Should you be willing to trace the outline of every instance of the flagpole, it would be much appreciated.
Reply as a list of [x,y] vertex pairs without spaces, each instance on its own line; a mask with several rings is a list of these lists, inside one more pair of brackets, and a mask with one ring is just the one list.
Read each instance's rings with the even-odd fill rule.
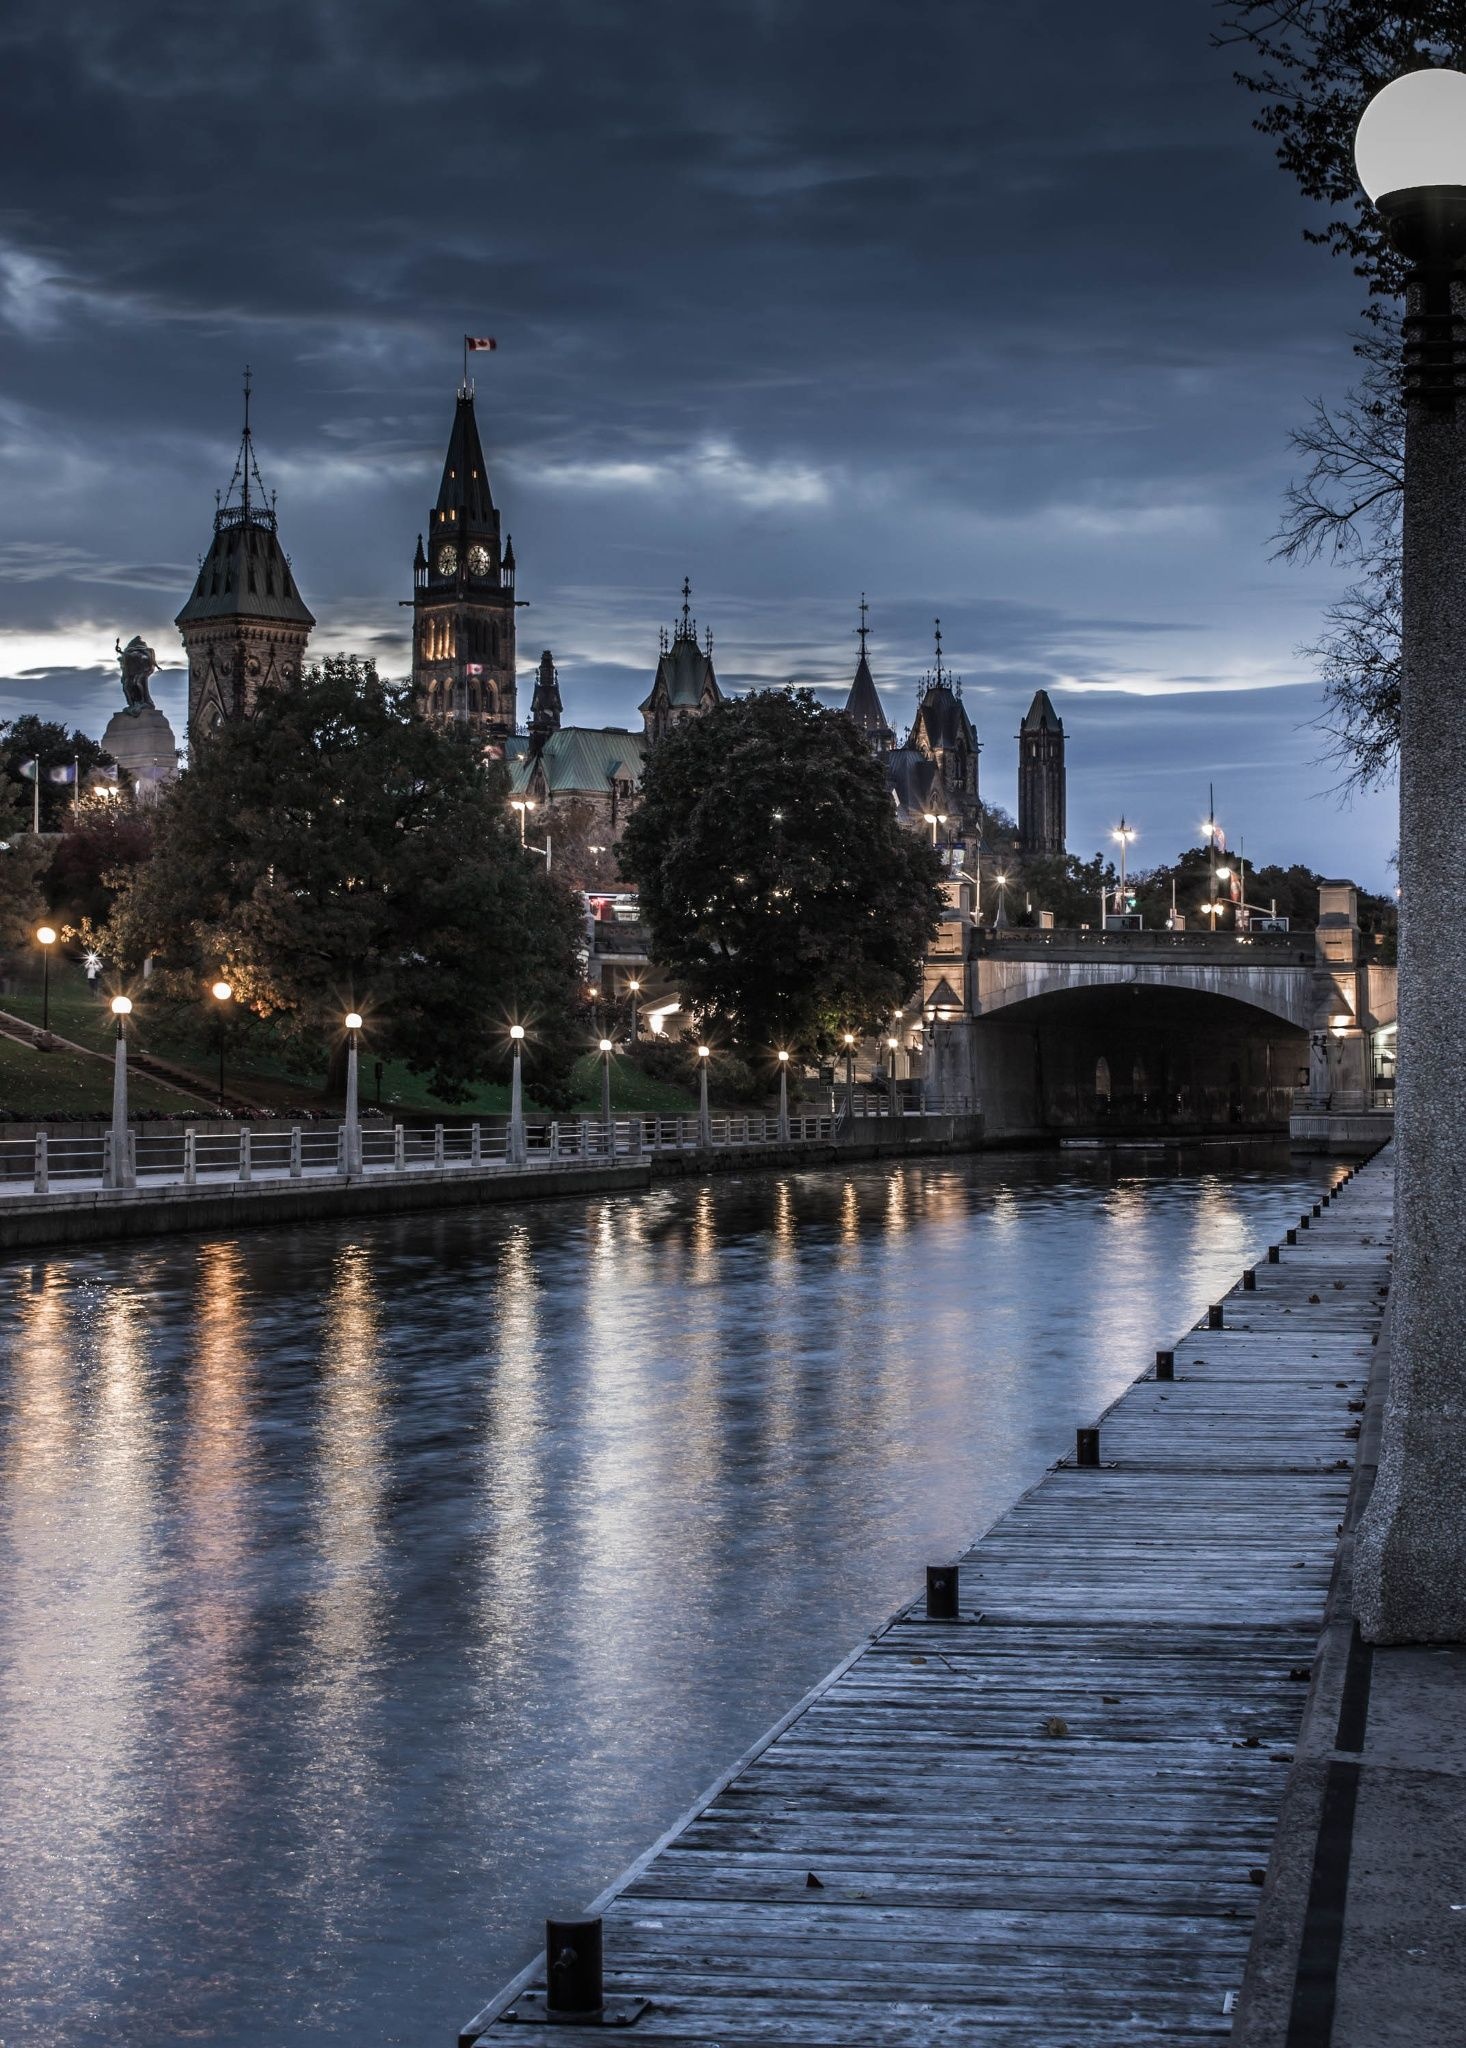
[[33,764],[34,772],[33,817],[33,832],[35,836],[39,836],[40,824],[40,806],[39,802],[40,782],[40,758],[36,757]]
[[468,380],[467,368],[468,338],[465,333],[463,338],[462,357],[462,386],[466,391]]
[[79,756],[74,756],[73,763],[73,809],[78,808],[80,787],[79,774]]

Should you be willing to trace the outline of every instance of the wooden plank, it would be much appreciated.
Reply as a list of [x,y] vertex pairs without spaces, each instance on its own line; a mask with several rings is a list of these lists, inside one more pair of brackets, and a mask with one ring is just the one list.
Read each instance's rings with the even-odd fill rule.
[[[904,1609],[822,1683],[591,1909],[604,1912],[609,1990],[651,1998],[637,2034],[684,2048],[843,2048],[857,2040],[905,2048],[1112,2048],[1117,2041],[1182,2045],[1226,2036],[1225,1995],[1240,1983],[1259,1885],[1301,1716],[1350,1478],[1360,1399],[1388,1286],[1393,1169],[1382,1155],[1247,1289],[1227,1294],[1222,1330],[1199,1326],[1175,1342],[1175,1380],[1139,1379],[1101,1418],[1101,1466],[1062,1462],[963,1554],[959,1619],[929,1622],[919,1602]],[[516,1993],[543,1978],[532,1967],[475,2022],[494,2037],[511,2024]],[[599,2032],[560,2026],[557,2040],[590,2044]]]

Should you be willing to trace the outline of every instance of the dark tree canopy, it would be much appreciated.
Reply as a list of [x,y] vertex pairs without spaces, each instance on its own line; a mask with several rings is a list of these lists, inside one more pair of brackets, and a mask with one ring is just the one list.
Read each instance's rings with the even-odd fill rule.
[[34,932],[46,912],[40,879],[49,857],[46,842],[30,835],[31,808],[23,791],[0,777],[0,954],[23,954],[34,945]]
[[31,819],[34,785],[28,766],[40,759],[40,822],[42,832],[59,830],[76,794],[75,784],[50,781],[51,771],[77,767],[82,783],[94,767],[111,764],[111,756],[79,728],[69,732],[62,724],[29,713],[9,722],[0,722],[0,775],[22,793],[27,820]]
[[485,768],[475,748],[411,715],[408,690],[381,682],[370,664],[337,656],[306,672],[293,690],[261,693],[252,719],[224,727],[199,746],[190,772],[160,798],[155,856],[119,898],[107,935],[108,949],[126,966],[161,955],[166,985],[188,1002],[222,971],[247,1009],[313,1050],[340,1046],[345,1012],[361,1009],[371,1051],[403,1060],[445,1100],[459,1100],[470,1084],[508,1072],[508,1025],[526,1025],[526,1082],[542,1101],[560,1102],[571,1065],[583,1048],[579,906],[519,844],[500,768]]
[[140,805],[124,797],[98,793],[84,796],[78,805],[66,808],[44,883],[51,911],[67,924],[100,926],[110,914],[118,894],[137,867],[148,860],[152,851],[156,819],[152,807]]
[[807,691],[758,692],[686,721],[659,744],[648,762],[642,799],[620,844],[623,869],[637,886],[653,952],[697,1014],[757,1064],[782,1045],[811,1054],[831,1048],[842,1030],[877,1031],[911,995],[941,911],[940,859],[930,846],[900,829],[881,769],[848,719],[820,706]]

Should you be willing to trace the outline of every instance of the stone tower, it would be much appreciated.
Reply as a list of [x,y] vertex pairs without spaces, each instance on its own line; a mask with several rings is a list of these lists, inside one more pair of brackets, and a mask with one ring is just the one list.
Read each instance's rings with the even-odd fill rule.
[[250,377],[245,373],[243,437],[229,489],[215,511],[213,541],[201,564],[193,590],[176,620],[188,656],[188,735],[191,745],[227,721],[251,716],[259,689],[268,685],[290,686],[298,680],[308,637],[315,621],[300,596],[279,539],[273,495],[266,496],[254,454],[250,416]]
[[563,708],[552,650],[546,649],[542,653],[531,704],[528,732],[532,750],[539,749],[561,727]]
[[650,692],[638,708],[643,718],[646,739],[653,744],[679,723],[724,701],[712,663],[712,633],[708,632],[705,646],[698,643],[696,622],[691,617],[691,585],[684,578],[681,621],[670,636],[663,630],[658,665]]
[[498,750],[516,730],[515,565],[511,539],[500,545],[500,516],[493,502],[475,413],[473,387],[461,385],[437,499],[430,512],[427,543],[419,536],[414,567],[413,680],[419,712],[434,724],[461,726]]
[[935,763],[963,833],[976,829],[979,819],[978,735],[961,697],[961,681],[944,664],[940,619],[935,621],[935,665],[923,680],[922,691],[907,745]]
[[1065,732],[1045,690],[1037,690],[1018,734],[1019,752],[1018,822],[1020,853],[1042,856],[1063,854],[1066,849],[1066,801]]

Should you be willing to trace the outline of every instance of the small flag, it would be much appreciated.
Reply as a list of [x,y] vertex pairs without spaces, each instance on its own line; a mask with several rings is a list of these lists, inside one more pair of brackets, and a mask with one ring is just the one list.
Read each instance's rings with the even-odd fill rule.
[[473,337],[465,335],[464,339],[466,348],[469,352],[488,351],[494,351],[497,347],[497,339],[490,337]]
[[90,783],[107,782],[116,783],[119,778],[119,770],[117,764],[105,764],[99,763],[90,770],[87,779]]
[[39,779],[39,760],[21,763],[19,772],[23,777],[34,781]]
[[470,676],[481,676],[484,672],[482,664],[470,663],[464,665],[466,674]]
[[66,764],[51,767],[47,772],[46,780],[54,784],[72,784],[76,779],[76,764]]

